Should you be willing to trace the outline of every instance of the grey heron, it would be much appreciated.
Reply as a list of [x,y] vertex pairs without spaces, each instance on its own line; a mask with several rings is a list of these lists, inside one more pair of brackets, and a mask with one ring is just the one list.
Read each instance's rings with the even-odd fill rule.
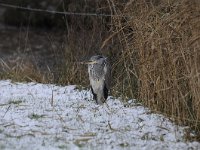
[[108,96],[108,93],[110,89],[111,75],[111,69],[109,61],[107,57],[100,55],[95,55],[90,58],[89,61],[85,62],[85,64],[88,64],[88,70],[90,83],[91,89],[93,95],[93,99],[95,99],[96,103],[99,104],[103,104],[106,100]]

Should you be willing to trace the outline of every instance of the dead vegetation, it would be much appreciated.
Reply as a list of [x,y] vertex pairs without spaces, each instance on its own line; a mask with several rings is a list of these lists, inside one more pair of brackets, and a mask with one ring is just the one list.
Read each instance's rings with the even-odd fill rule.
[[178,123],[184,123],[199,131],[200,127],[200,112],[199,108],[200,100],[200,38],[200,15],[200,6],[198,1],[192,0],[176,1],[172,0],[168,1],[141,1],[130,1],[121,9],[116,8],[114,9],[117,14],[123,14],[125,18],[113,18],[115,27],[115,30],[119,32],[118,36],[123,46],[122,59],[126,73],[124,77],[128,82],[125,84],[127,88],[130,87],[129,91],[125,91],[131,94],[134,89],[134,76],[137,80],[138,92],[139,101],[140,100],[154,111],[161,112],[174,119]]

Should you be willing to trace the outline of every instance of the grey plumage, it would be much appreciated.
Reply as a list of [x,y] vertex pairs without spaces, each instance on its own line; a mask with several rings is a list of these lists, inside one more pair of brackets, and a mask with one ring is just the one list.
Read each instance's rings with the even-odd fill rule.
[[88,62],[85,63],[88,64],[88,68],[89,78],[91,87],[92,95],[93,93],[93,98],[96,100],[97,104],[103,104],[106,100],[108,96],[108,94],[110,87],[111,71],[110,64],[108,58],[100,55],[95,55],[97,56],[92,56]]

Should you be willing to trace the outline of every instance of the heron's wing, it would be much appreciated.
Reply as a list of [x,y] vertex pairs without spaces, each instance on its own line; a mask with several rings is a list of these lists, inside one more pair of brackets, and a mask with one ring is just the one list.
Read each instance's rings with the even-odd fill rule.
[[104,85],[103,92],[104,96],[104,100],[106,100],[108,96],[108,90],[106,86],[107,85]]
[[105,77],[105,85],[108,90],[110,89],[111,81],[111,66],[108,60],[107,59],[104,67]]

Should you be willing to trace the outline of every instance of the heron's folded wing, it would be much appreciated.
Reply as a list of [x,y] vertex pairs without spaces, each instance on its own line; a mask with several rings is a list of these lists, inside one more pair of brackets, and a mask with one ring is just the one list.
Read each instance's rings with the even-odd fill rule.
[[107,89],[109,90],[111,85],[111,66],[108,60],[107,59],[104,67],[105,77],[105,84]]

